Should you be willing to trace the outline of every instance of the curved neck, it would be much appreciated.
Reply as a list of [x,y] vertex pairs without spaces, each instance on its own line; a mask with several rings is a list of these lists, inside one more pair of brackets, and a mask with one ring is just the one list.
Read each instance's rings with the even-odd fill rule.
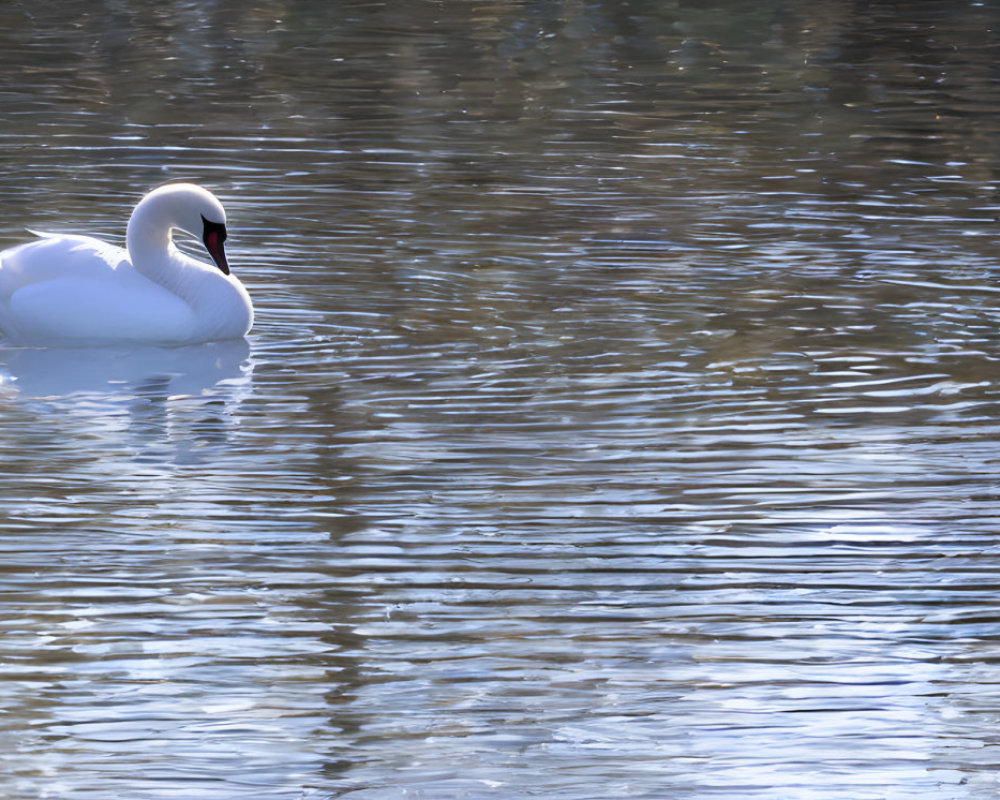
[[172,241],[172,230],[180,230],[198,236],[209,218],[217,221],[221,227],[225,222],[225,212],[216,198],[205,190],[192,184],[167,184],[146,195],[133,210],[127,226],[126,245],[134,270],[182,300],[197,314],[204,312],[210,318],[212,307],[233,301],[238,305],[245,300],[240,293],[246,291],[221,271],[179,251]]
[[126,246],[134,268],[146,277],[164,287],[179,294],[185,283],[185,264],[172,240],[172,230],[174,226],[167,211],[160,204],[143,200],[131,214],[126,233]]

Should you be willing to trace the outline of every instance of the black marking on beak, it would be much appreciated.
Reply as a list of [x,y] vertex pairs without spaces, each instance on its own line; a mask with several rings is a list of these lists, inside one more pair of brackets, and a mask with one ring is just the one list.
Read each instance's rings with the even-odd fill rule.
[[216,265],[224,275],[229,275],[230,271],[224,248],[224,243],[227,237],[226,224],[209,221],[202,216],[204,226],[203,241],[206,248]]

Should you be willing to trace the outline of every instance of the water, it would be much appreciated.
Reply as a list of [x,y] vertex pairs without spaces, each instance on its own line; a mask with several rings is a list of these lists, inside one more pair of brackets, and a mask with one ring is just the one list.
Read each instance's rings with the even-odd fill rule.
[[503,2],[89,3],[6,7],[0,27],[0,246],[23,241],[25,227],[95,234],[120,243],[131,206],[148,188],[173,177],[205,182],[226,202],[231,265],[253,294],[259,319],[248,341],[166,351],[0,351],[0,795],[11,800],[382,798],[987,798],[998,794],[998,413],[997,193],[996,8],[973,2],[870,3]]

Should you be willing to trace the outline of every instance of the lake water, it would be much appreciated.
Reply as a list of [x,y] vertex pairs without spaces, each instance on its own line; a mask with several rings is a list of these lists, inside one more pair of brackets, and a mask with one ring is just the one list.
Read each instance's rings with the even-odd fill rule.
[[291,2],[70,0],[47,4],[9,3],[0,13],[0,247],[25,240],[27,228],[93,234],[121,244],[129,210],[146,190],[168,179],[195,179],[219,194],[229,211],[231,264],[254,297],[258,321],[248,340],[167,351],[0,351],[0,794],[7,800],[122,800],[755,798],[968,800],[1000,794],[1000,284],[1000,94],[1000,8],[985,2],[658,0]]

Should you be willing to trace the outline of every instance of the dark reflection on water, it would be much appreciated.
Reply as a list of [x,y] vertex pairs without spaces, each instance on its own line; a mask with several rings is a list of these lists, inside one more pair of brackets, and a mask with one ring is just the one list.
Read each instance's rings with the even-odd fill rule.
[[254,295],[259,320],[248,344],[142,354],[0,350],[0,670],[0,795],[11,798],[442,798],[531,797],[980,798],[996,795],[996,672],[998,363],[996,9],[977,2],[529,2],[241,3],[224,2],[12,4],[1,12],[0,245],[23,240],[25,228],[92,233],[120,242],[131,205],[150,185],[181,176],[210,184],[229,208],[233,266]]

